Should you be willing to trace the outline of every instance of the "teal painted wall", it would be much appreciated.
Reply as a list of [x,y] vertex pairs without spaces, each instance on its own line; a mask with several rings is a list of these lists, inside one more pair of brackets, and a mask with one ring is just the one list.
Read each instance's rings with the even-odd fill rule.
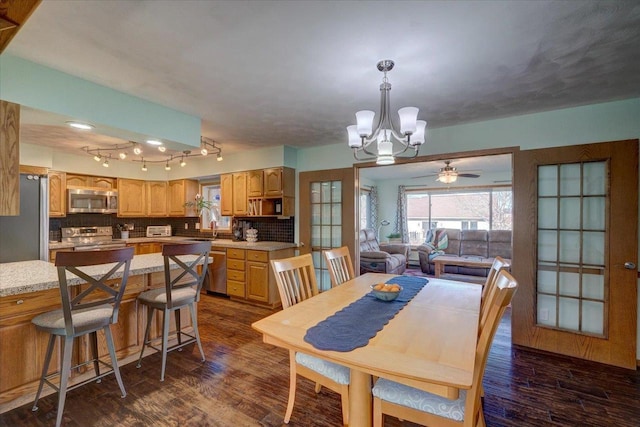
[[0,56],[0,98],[5,100],[41,110],[55,113],[125,131],[196,147],[200,145],[201,122],[200,118],[171,109],[70,75],[5,53]]

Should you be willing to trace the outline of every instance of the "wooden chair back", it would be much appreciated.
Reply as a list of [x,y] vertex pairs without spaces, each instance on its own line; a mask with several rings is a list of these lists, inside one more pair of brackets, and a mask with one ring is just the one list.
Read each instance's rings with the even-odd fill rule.
[[509,264],[502,258],[498,256],[496,256],[490,269],[482,291],[480,315],[480,324],[479,331],[482,330],[487,320],[488,314],[487,306],[486,302],[491,299],[492,295],[495,291],[495,285],[498,273],[503,269],[507,268]]
[[[72,312],[111,303],[113,310],[110,323],[117,323],[119,305],[126,288],[130,266],[134,253],[134,247],[126,247],[117,249],[93,251],[62,251],[57,253],[55,263],[57,268],[66,332],[67,336],[74,336],[80,331],[75,331]],[[75,296],[71,297],[70,290],[71,280],[67,278],[67,271],[80,278],[82,282],[86,282],[89,285]],[[94,279],[88,271],[93,266],[116,263],[98,279]],[[118,283],[110,285],[107,281],[119,279]]]
[[475,405],[480,403],[480,399],[482,391],[482,381],[489,352],[492,342],[503,315],[508,305],[510,304],[518,286],[516,279],[506,270],[502,269],[496,275],[494,286],[494,292],[488,296],[486,303],[487,319],[479,335],[476,353],[475,367],[472,386],[467,395],[465,410],[465,414],[476,414],[478,409]]
[[[189,287],[195,288],[195,302],[199,301],[200,292],[204,279],[209,261],[208,255],[211,250],[211,242],[207,242],[164,244],[162,250],[162,254],[164,258],[164,269],[167,304],[167,309],[173,308],[172,303],[171,293],[178,289]],[[191,255],[197,256],[194,260],[189,262],[181,260],[178,256]],[[172,278],[172,271],[170,268],[170,262],[177,264],[179,273],[174,273],[174,278]],[[202,266],[199,273],[198,270],[198,265]]]
[[306,254],[300,256],[270,261],[273,269],[281,300],[283,309],[289,307],[318,294],[317,284],[313,262],[311,254]]
[[332,287],[337,286],[355,277],[354,270],[348,247],[345,246],[329,250],[323,252],[326,261],[330,276]]

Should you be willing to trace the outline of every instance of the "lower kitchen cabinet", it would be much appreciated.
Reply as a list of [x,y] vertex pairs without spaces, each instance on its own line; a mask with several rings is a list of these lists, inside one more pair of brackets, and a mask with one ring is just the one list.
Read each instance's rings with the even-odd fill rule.
[[294,256],[294,249],[290,248],[276,251],[234,249],[227,249],[227,292],[232,299],[240,300],[246,302],[273,307],[281,305],[280,299],[275,280],[269,261],[273,259],[287,258]]

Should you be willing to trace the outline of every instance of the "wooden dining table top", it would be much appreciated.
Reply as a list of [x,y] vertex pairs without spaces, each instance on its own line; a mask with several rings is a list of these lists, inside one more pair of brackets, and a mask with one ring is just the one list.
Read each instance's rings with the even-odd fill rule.
[[[253,323],[251,327],[263,334],[263,342],[313,355],[348,367],[356,371],[397,381],[451,398],[457,398],[459,389],[467,389],[471,387],[474,368],[481,294],[482,287],[474,284],[430,278],[428,284],[373,337],[366,346],[345,352],[319,350],[303,340],[308,329],[371,291],[370,285],[387,281],[396,276],[387,274],[368,273]],[[368,321],[364,318],[357,323]]]

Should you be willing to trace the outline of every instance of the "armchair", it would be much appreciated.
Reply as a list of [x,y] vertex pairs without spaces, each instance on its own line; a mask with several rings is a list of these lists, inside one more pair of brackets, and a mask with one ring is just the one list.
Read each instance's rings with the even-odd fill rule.
[[360,257],[360,274],[369,272],[395,274],[402,274],[405,270],[410,248],[409,244],[379,244],[377,238],[375,229],[364,229],[359,231]]

